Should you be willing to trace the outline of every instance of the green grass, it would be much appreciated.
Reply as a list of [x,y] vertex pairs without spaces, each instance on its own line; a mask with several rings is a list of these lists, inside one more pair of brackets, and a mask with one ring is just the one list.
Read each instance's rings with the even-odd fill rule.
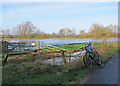
[[[20,83],[24,83],[37,84],[35,83],[40,84],[47,84],[45,83],[50,84],[77,84],[80,80],[79,76],[80,77],[84,77],[82,76],[87,73],[88,70],[84,70],[86,71],[82,70],[79,72],[71,72],[64,74],[59,73],[59,72],[55,74],[51,74],[47,73],[42,75],[39,75],[33,79],[29,79],[31,78],[18,82]],[[74,75],[75,74],[77,75]],[[24,82],[25,81],[27,82]]]
[[6,53],[1,53],[0,56],[0,58],[4,58],[5,54],[8,54]]
[[59,46],[62,48],[69,50],[77,49],[82,47],[85,46],[85,43],[78,43],[74,44],[69,44],[65,46]]
[[[44,65],[39,63],[41,62],[34,62],[36,63],[28,62],[27,63],[19,64],[13,64],[7,65],[3,67],[3,84],[8,84],[10,83],[19,84],[23,83],[21,84],[75,84],[79,83],[79,82],[82,78],[83,76],[84,78],[85,74],[89,72],[89,69],[82,69],[78,68],[79,70],[80,71],[73,70],[69,72],[65,72],[67,68],[67,65],[62,66],[58,66]],[[30,67],[33,66],[32,68]]]
[[[38,60],[37,61],[33,62],[35,61],[29,61],[23,62],[19,64],[19,63],[12,64],[12,63],[10,64],[6,64],[3,68],[3,84],[11,84],[9,83],[14,84],[12,83],[17,84],[22,84],[20,83],[25,84],[78,84],[83,77],[88,73],[90,72],[90,69],[87,68],[83,66],[83,63],[76,63],[70,66],[72,68],[69,68],[68,64],[63,65],[59,66],[43,64]],[[105,51],[105,54],[103,54],[102,53],[101,58],[104,60],[108,59],[110,57],[118,51],[118,46]],[[61,48],[70,49],[68,50],[72,49],[76,49],[82,47],[86,46],[85,45],[84,43],[80,43],[78,44],[70,44],[67,46],[61,46]],[[97,43],[93,43],[93,45],[98,45],[103,43],[101,42],[95,42]],[[33,57],[31,56],[32,57],[27,57],[28,59]],[[112,42],[111,43],[112,45]]]
[[[59,46],[59,47],[69,50],[77,49],[83,47],[85,47],[85,43],[73,43],[75,44],[70,44],[63,46]],[[94,42],[93,41],[92,46],[100,45],[98,44],[103,44],[103,42]]]

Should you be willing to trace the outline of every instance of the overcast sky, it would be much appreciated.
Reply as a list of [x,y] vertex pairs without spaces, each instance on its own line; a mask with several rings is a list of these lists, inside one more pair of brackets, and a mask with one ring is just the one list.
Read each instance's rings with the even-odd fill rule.
[[87,32],[93,23],[96,23],[101,24],[105,26],[112,24],[118,24],[118,3],[116,2],[77,2],[21,2],[23,3],[17,2],[14,2],[10,3],[5,3],[1,4],[0,11],[1,13],[2,11],[2,15],[0,15],[0,20],[2,20],[2,29],[7,29],[7,28],[11,29],[17,25],[18,24],[20,24],[26,21],[30,21],[37,27],[42,31],[49,33],[55,32],[57,33],[60,29],[65,28],[75,28],[77,33],[79,33],[80,30],[84,30]]

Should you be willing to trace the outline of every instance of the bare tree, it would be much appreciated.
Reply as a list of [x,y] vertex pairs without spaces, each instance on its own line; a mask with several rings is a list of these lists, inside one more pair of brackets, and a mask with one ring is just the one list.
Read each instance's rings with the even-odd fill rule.
[[80,35],[84,35],[85,33],[84,29],[83,31],[82,29],[80,32]]
[[5,29],[3,30],[2,28],[0,32],[2,36],[3,35],[5,37],[9,38],[10,36],[10,29]]
[[111,31],[113,36],[117,36],[118,34],[118,25],[110,25],[106,27],[109,28]]
[[76,35],[76,31],[74,27],[72,30],[72,35]]
[[64,29],[60,29],[62,30],[59,30],[58,35],[62,36],[66,34],[65,30]]
[[16,27],[13,28],[13,34],[15,35],[19,35],[21,39],[22,38],[26,38],[31,35],[33,34],[34,36],[36,28],[30,21],[28,21],[26,22],[21,24],[16,26]]
[[72,30],[68,28],[66,33],[68,34],[66,35],[72,35]]

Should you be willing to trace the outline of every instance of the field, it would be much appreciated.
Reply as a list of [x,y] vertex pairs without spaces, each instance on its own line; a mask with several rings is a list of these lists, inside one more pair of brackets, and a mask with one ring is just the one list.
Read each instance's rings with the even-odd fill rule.
[[[64,64],[65,65],[53,65],[45,64],[41,63],[39,59],[35,59],[33,60],[34,57],[32,55],[26,55],[28,56],[22,55],[17,59],[13,59],[12,62],[7,62],[9,63],[4,66],[3,67],[2,71],[3,77],[3,84],[78,84],[83,77],[88,73],[89,73],[91,69],[86,68],[83,63],[82,60],[83,59],[78,59],[73,62]],[[94,42],[92,45],[99,53],[103,61],[107,60],[109,58],[118,51],[119,47],[117,42],[109,42],[105,43],[101,42]],[[86,46],[85,45],[84,43],[79,43],[77,44],[70,44],[63,46],[59,46],[62,48],[70,50],[75,49],[82,47]],[[15,57],[11,57],[8,59],[13,58]],[[40,57],[38,56],[40,55],[36,56],[35,57]],[[17,61],[19,62],[14,62]]]

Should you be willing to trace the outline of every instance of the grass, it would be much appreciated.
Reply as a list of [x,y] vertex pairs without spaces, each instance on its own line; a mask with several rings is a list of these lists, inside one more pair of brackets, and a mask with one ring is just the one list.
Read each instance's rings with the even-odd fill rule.
[[79,69],[78,71],[74,70],[68,71],[70,72],[65,72],[67,69],[67,65],[61,66],[53,66],[45,64],[40,64],[40,62],[36,62],[32,63],[33,62],[26,62],[28,63],[17,64],[13,64],[7,65],[3,67],[3,84],[10,84],[8,83],[20,84],[20,83],[24,84],[28,83],[26,84],[76,84],[82,79],[79,77],[84,77],[85,74],[89,72],[89,69],[83,69],[77,68]]
[[118,47],[118,42],[108,42],[105,44],[100,45],[100,47],[95,47],[95,50],[97,50],[101,57],[103,61],[111,57],[118,52],[119,49],[120,51],[120,47]]
[[[3,68],[3,84],[21,84],[21,83],[24,84],[78,84],[83,77],[88,73],[90,72],[90,69],[89,69],[85,67],[84,66],[82,61],[76,61],[71,64],[67,64],[67,63],[63,65],[58,66],[54,65],[42,64],[38,59],[34,61],[30,60],[33,59],[33,56],[28,56],[23,60],[24,61],[20,63],[18,62],[14,63],[10,63],[6,64]],[[98,45],[99,46],[94,48],[99,52],[99,53],[102,59],[105,60],[107,59],[117,52],[119,48],[118,47],[116,42],[109,42],[106,44],[101,43],[103,42],[95,42],[97,43],[93,43],[93,47],[94,46]],[[83,43],[81,44],[70,44],[65,46],[61,46],[61,48],[69,49],[76,49],[82,47],[84,47],[85,44]],[[26,60],[28,61],[25,61]]]
[[[85,46],[85,43],[75,43],[73,44],[68,44],[64,46],[59,46],[62,48],[69,50],[77,49]],[[94,42],[93,41],[92,46],[100,45],[98,44],[103,44],[103,42]]]
[[120,50],[118,47],[119,46],[115,47],[112,49],[107,50],[105,53],[106,54],[101,55],[101,57],[103,60],[107,60],[106,59],[111,57],[119,51],[117,50]]

